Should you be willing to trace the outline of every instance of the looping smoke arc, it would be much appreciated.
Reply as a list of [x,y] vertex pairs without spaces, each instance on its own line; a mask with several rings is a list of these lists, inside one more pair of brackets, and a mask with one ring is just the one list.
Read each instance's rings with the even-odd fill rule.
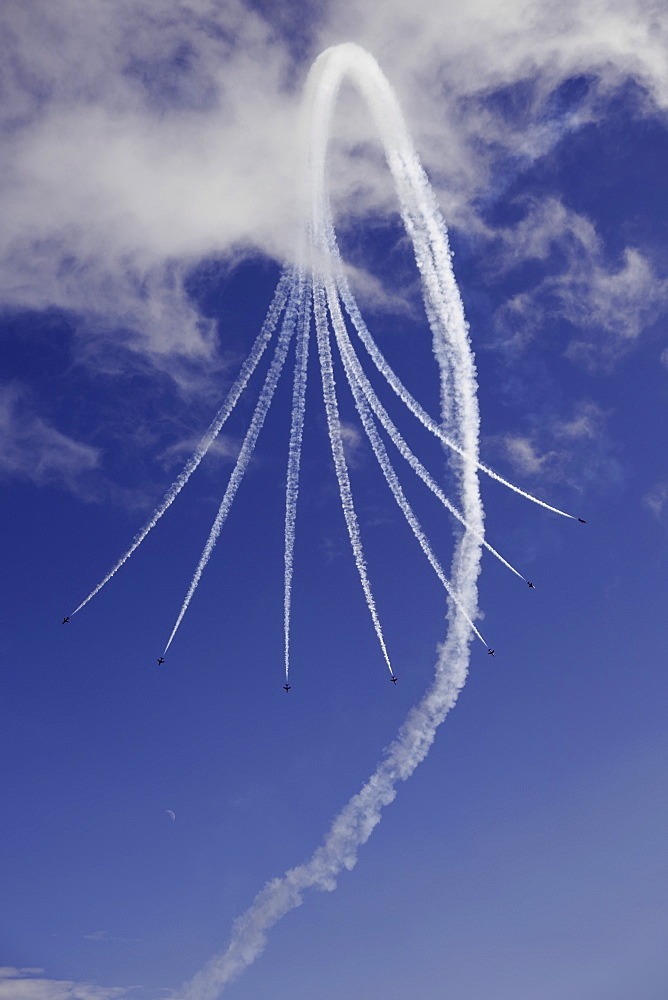
[[[72,613],[80,611],[127,561],[179,494],[219,433],[272,341],[273,354],[235,466],[164,652],[170,648],[230,510],[265,421],[292,345],[295,356],[285,509],[284,634],[286,685],[289,676],[292,582],[310,337],[313,320],[329,438],[346,526],[366,602],[385,663],[395,678],[369,577],[345,453],[335,378],[336,350],[361,423],[390,490],[447,595],[448,632],[438,652],[433,683],[410,713],[374,773],[334,820],[325,840],[309,860],[267,884],[234,926],[227,950],[212,959],[181,991],[181,1000],[212,1000],[264,950],[267,931],[287,912],[301,903],[306,888],[335,889],[338,873],[355,865],[359,847],[367,841],[386,806],[395,798],[397,782],[407,779],[428,753],[437,729],[455,703],[466,679],[472,635],[485,642],[477,627],[477,580],[483,546],[521,579],[525,578],[484,538],[484,514],[478,483],[479,470],[533,502],[566,517],[572,516],[526,493],[480,462],[476,371],[462,303],[452,268],[447,229],[409,135],[396,96],[373,57],[357,45],[345,44],[326,49],[313,64],[306,83],[303,122],[306,167],[304,220],[297,265],[284,271],[258,336],[231,390],[191,458],[156,510],[112,569]],[[413,245],[440,378],[441,416],[433,420],[411,395],[381,353],[363,319],[348,284],[333,225],[326,181],[327,151],[332,116],[341,83],[348,76],[370,107],[396,188],[403,222]],[[451,501],[407,444],[372,387],[360,359],[359,346],[411,415],[449,450],[458,497]],[[380,429],[401,456],[460,525],[448,577],[404,493]]]

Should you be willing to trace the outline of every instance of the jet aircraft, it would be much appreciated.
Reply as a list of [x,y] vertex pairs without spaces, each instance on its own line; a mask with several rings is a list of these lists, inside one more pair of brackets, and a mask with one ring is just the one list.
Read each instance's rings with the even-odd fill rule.
[[163,657],[159,657],[157,660],[158,665],[160,665],[165,662]]
[[534,584],[531,582],[527,581],[528,583],[529,588],[534,589],[535,589]]
[[585,524],[587,523],[584,519],[580,518],[578,518],[578,521],[581,523]]
[[65,616],[67,617],[64,617],[62,622],[60,623],[63,624],[67,623],[70,621],[70,617],[69,616]]
[[397,682],[397,677],[393,675],[391,678],[391,682],[394,684],[398,683]]
[[487,652],[489,653],[487,654],[494,656],[495,654],[495,650],[491,648],[489,648]]
[[287,692],[285,693],[289,692],[290,689],[291,691],[291,685],[290,685],[286,683],[283,687],[283,689]]

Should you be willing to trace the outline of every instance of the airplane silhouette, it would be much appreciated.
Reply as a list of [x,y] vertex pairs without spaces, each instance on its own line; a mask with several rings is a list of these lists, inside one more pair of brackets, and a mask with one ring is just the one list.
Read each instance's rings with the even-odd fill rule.
[[289,692],[290,689],[291,691],[291,685],[290,685],[286,683],[283,687],[283,689],[287,692],[285,693]]
[[531,582],[527,581],[528,583],[529,588],[534,589],[535,589],[534,584]]
[[580,518],[578,518],[578,521],[581,523],[585,524],[587,523],[584,519]]
[[397,677],[393,675],[391,678],[391,682],[394,684],[398,683],[397,682]]
[[66,616],[61,623],[62,624],[68,623],[70,621],[70,617],[68,616]]
[[157,660],[158,665],[159,665],[165,662],[163,657],[159,657]]
[[494,656],[495,654],[495,650],[491,648],[488,649],[488,654]]

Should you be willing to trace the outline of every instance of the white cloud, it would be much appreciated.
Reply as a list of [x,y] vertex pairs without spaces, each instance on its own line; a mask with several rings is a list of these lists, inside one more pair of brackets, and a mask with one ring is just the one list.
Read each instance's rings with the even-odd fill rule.
[[[657,0],[567,0],[558,6],[541,0],[472,0],[465,5],[427,0],[365,0],[336,0],[320,36],[324,45],[344,40],[357,41],[374,53],[398,91],[426,165],[438,179],[448,218],[456,217],[460,204],[475,191],[495,185],[495,157],[491,145],[530,160],[548,150],[554,141],[592,113],[588,103],[560,121],[548,119],[543,99],[565,78],[584,72],[598,77],[600,90],[610,89],[629,76],[639,81],[662,108],[668,103],[667,27]],[[529,81],[532,85],[516,98],[512,116],[492,111],[477,98],[520,81]]]
[[94,983],[42,978],[27,978],[45,971],[41,969],[2,967],[0,971],[0,1000],[121,1000],[121,998],[130,998],[130,991],[124,987],[101,987]]
[[[305,64],[296,66],[290,46],[242,0],[166,0],[150,7],[138,0],[5,0],[1,65],[4,111],[0,165],[0,280],[2,302],[15,308],[54,305],[79,313],[98,337],[122,327],[129,345],[158,358],[177,353],[206,358],[215,350],[212,325],[198,316],[183,289],[188,267],[206,255],[231,256],[260,251],[281,259],[292,250],[296,188],[296,119],[306,64],[324,45],[343,40],[359,41],[375,54],[399,92],[419,148],[439,190],[449,219],[475,225],[470,199],[496,185],[498,155],[530,160],[595,111],[590,98],[576,111],[553,121],[545,110],[545,96],[565,78],[581,71],[597,76],[594,95],[632,75],[661,107],[668,103],[666,24],[658,3],[646,0],[572,0],[556,7],[545,0],[473,0],[464,6],[421,0],[338,0],[321,10]],[[397,206],[363,103],[347,101],[338,123],[345,122],[344,156],[332,156],[332,181],[339,209],[356,213]],[[605,320],[608,292],[619,302],[627,292],[641,296],[651,276],[633,251],[617,274],[591,272],[593,302]],[[491,111],[485,100],[493,90],[519,81],[532,82],[511,115]]]
[[515,468],[524,473],[535,474],[540,473],[548,460],[552,457],[554,453],[539,454],[534,443],[528,437],[508,435],[503,440],[508,457]]
[[341,420],[341,433],[344,451],[348,465],[353,468],[357,467],[361,464],[364,448],[364,441],[361,431],[353,424]]
[[668,481],[659,482],[643,499],[643,503],[658,519],[662,516],[664,509],[668,503]]
[[233,253],[248,245],[280,256],[290,215],[288,171],[293,157],[295,101],[284,98],[285,53],[261,20],[236,1],[194,0],[184,4],[168,0],[150,12],[144,3],[66,0],[56,5],[40,0],[9,0],[4,12],[5,123],[2,154],[0,274],[3,301],[13,307],[54,305],[83,312],[89,320],[137,330],[137,348],[157,352],[209,353],[212,328],[198,317],[183,294],[184,269],[207,254]]
[[559,422],[554,425],[554,433],[556,437],[568,439],[594,439],[600,436],[605,422],[606,414],[598,405],[591,401],[584,401],[577,406],[574,414],[571,419]]
[[510,462],[516,473],[539,483],[566,483],[580,491],[586,486],[596,488],[616,482],[620,474],[618,464],[611,454],[605,431],[607,413],[591,401],[582,401],[574,407],[571,417],[544,421],[526,434],[509,434],[488,438],[487,442]]
[[4,966],[6,967],[0,967],[0,980],[8,978],[17,978],[23,976],[42,974],[45,970],[42,968],[24,967],[20,968],[10,967]]
[[501,309],[497,318],[509,341],[517,345],[544,333],[552,320],[564,318],[579,330],[568,346],[566,356],[593,364],[609,361],[639,336],[645,327],[653,322],[668,302],[668,279],[659,279],[645,256],[637,248],[627,247],[620,261],[609,263],[602,240],[590,220],[568,209],[555,197],[540,202],[531,203],[523,220],[512,229],[500,230],[496,235],[502,249],[498,256],[497,268],[507,271],[516,264],[530,259],[545,260],[552,254],[558,258],[550,273],[533,287],[512,297]]
[[99,465],[99,453],[97,449],[70,438],[30,411],[21,388],[15,385],[0,387],[0,475],[27,479],[37,485],[54,485],[78,492],[84,475]]
[[125,942],[129,939],[122,937],[112,936],[109,931],[103,930],[99,930],[91,933],[83,935],[84,939],[99,942],[107,942],[111,941],[116,942]]
[[[161,464],[165,469],[172,469],[176,466],[182,466],[195,450],[201,439],[201,435],[180,440],[166,448],[158,457]],[[210,446],[207,453],[207,465],[213,460],[220,464],[225,464],[237,459],[240,447],[239,443],[229,436],[221,433]]]

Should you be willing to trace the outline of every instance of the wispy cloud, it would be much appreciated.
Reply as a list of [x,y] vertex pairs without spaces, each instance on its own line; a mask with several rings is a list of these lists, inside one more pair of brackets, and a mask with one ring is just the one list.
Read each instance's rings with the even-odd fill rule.
[[[666,27],[650,0],[571,0],[558,8],[545,2],[472,0],[464,9],[425,0],[387,0],[382,5],[340,0],[300,23],[299,45],[242,0],[168,0],[150,9],[138,0],[81,5],[77,0],[6,0],[0,63],[3,87],[0,266],[0,298],[10,308],[58,306],[85,320],[86,336],[100,339],[120,332],[128,345],[164,364],[168,356],[210,358],[216,351],[215,324],[201,316],[187,293],[188,270],[203,258],[233,259],[259,252],[281,259],[292,252],[297,192],[296,126],[301,84],[311,58],[325,45],[345,37],[373,51],[399,92],[419,148],[450,219],[476,227],[475,198],[494,189],[511,162],[526,163],[545,153],[563,134],[600,113],[596,102],[621,81],[632,77],[659,108],[668,102]],[[333,146],[330,177],[339,214],[396,211],[395,195],[362,103],[354,97],[347,102]],[[585,298],[606,328],[617,327],[607,301],[621,303],[630,293],[642,317],[652,269],[633,248],[615,270],[593,267],[582,281],[592,286]],[[560,112],[549,98],[564,79],[586,72],[593,83],[576,106]],[[552,291],[578,322],[589,313],[572,303],[575,274]],[[519,97],[490,104],[490,98],[520,84]],[[629,318],[622,335],[632,337],[637,321]]]
[[595,438],[600,434],[604,422],[605,414],[594,402],[584,402],[579,407],[575,415],[569,420],[564,421],[557,425],[556,432],[559,436],[567,438]]
[[0,190],[3,231],[0,243],[0,282],[4,304],[17,308],[54,305],[84,314],[99,334],[120,327],[141,351],[205,354],[211,351],[212,324],[201,319],[185,293],[184,281],[190,265],[207,255],[260,249],[279,256],[290,208],[285,196],[293,153],[295,100],[285,100],[286,53],[261,18],[235,0],[221,5],[212,0],[168,1],[155,10],[130,0],[111,5],[9,0],[4,12],[3,71],[4,80],[3,179]]
[[353,468],[359,467],[363,459],[365,444],[361,432],[356,425],[341,420],[340,428],[345,455],[349,466]]
[[[162,466],[166,469],[171,469],[182,466],[187,458],[191,456],[200,442],[201,435],[179,440],[162,451],[158,458]],[[238,455],[240,447],[239,442],[227,435],[221,433],[210,446],[207,453],[208,463],[213,459],[217,464],[226,464],[235,460]]]
[[0,1000],[122,1000],[130,1000],[130,988],[122,987],[102,987],[92,982],[80,982],[42,978],[38,978],[44,969],[1,967],[0,972]]
[[129,940],[124,937],[115,936],[106,930],[99,930],[88,934],[83,935],[84,939],[99,942],[125,942]]
[[657,518],[661,518],[665,509],[668,504],[668,481],[664,481],[659,483],[643,497],[643,503]]
[[0,476],[24,478],[38,485],[55,485],[76,492],[81,492],[86,474],[99,465],[99,453],[97,449],[68,437],[32,411],[25,393],[19,385],[0,386]]
[[[423,0],[386,0],[381,4],[361,4],[355,0],[339,0],[330,9],[318,39],[325,45],[347,37],[373,50],[398,91],[422,157],[438,189],[449,220],[470,219],[470,198],[506,183],[511,161],[525,164],[544,154],[566,133],[601,113],[600,100],[623,80],[636,79],[649,100],[662,108],[668,103],[667,29],[655,0],[568,0],[557,7],[543,0],[506,0],[502,3],[479,0],[460,6]],[[576,104],[560,111],[550,100],[560,83],[579,74],[588,74],[592,85]],[[491,103],[494,93],[502,98]]]
[[594,366],[611,362],[656,319],[668,303],[668,279],[657,276],[651,263],[638,248],[626,247],[620,259],[611,259],[593,223],[583,216],[566,208],[556,197],[529,203],[525,216],[517,226],[497,233],[503,249],[499,256],[499,266],[507,270],[528,260],[549,261],[549,273],[526,291],[516,294],[499,310],[497,321],[507,342],[519,347],[528,340],[542,335],[549,324],[561,319],[568,321],[576,330],[566,350],[567,356]]
[[21,977],[38,975],[46,971],[42,968],[36,967],[26,967],[18,968],[14,967],[2,966],[0,969],[0,980],[10,978],[21,978]]
[[581,401],[569,417],[544,420],[534,425],[528,433],[519,434],[515,433],[489,437],[488,442],[492,449],[507,459],[517,474],[539,483],[566,483],[574,489],[581,490],[586,486],[596,489],[618,480],[620,475],[619,465],[613,455],[605,431],[607,413],[591,401]]

